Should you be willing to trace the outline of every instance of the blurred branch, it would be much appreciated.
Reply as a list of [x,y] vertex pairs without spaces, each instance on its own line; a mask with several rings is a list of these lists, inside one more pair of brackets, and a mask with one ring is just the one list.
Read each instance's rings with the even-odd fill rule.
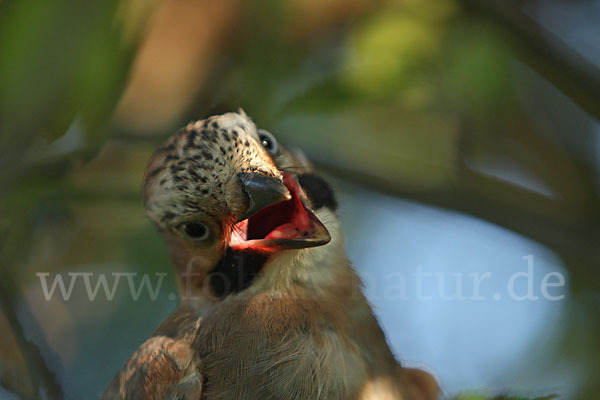
[[483,219],[528,237],[555,250],[575,272],[587,274],[585,281],[589,283],[597,282],[600,277],[600,269],[592,267],[600,264],[600,249],[596,246],[600,241],[600,228],[593,219],[576,222],[570,222],[562,216],[568,214],[568,208],[561,202],[516,186],[497,178],[485,175],[472,170],[461,171],[463,176],[454,182],[441,187],[421,190],[407,188],[395,181],[363,172],[350,166],[340,166],[328,160],[312,158],[315,164],[333,175],[342,179],[391,196],[404,198],[433,206],[460,212]]
[[479,13],[495,22],[513,39],[515,44],[527,50],[520,54],[524,62],[530,66],[551,82],[589,114],[600,120],[600,69],[539,23],[521,11],[519,7],[519,2],[502,0],[461,0],[467,9]]
[[[565,146],[561,146],[530,125],[526,118],[517,117],[515,120],[509,121],[499,134],[477,135],[471,134],[472,130],[465,121],[459,133],[458,158],[458,176],[461,183],[472,190],[487,192],[489,197],[501,202],[509,202],[532,214],[541,214],[547,219],[564,225],[586,223],[593,225],[594,221],[600,228],[600,199],[594,190],[595,180],[592,168],[583,162]],[[479,173],[465,162],[478,153],[501,155],[512,163],[525,169],[552,191],[552,196],[541,195],[526,189],[522,189],[500,179],[492,179],[484,174]]]
[[[4,266],[0,265],[0,307],[11,327],[14,336],[20,349],[33,386],[33,392],[36,393],[36,397],[43,393],[47,399],[64,399],[64,394],[62,388],[58,381],[56,374],[50,370],[45,361],[38,346],[28,339],[25,331],[15,311],[15,304],[14,299],[21,298],[17,284],[13,281],[12,277]],[[36,324],[34,327],[40,338],[43,338],[42,329]],[[23,396],[23,388],[10,388],[16,390]],[[48,344],[42,343],[42,345],[45,349],[49,349]],[[32,316],[29,321],[36,321]],[[27,309],[27,313],[32,315],[31,311]]]

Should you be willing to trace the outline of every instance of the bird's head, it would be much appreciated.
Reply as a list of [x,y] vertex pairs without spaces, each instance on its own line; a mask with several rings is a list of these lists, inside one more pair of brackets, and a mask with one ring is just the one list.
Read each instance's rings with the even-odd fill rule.
[[146,212],[165,238],[179,278],[178,282],[183,295],[216,301],[228,295],[246,290],[268,290],[304,280],[315,279],[309,265],[324,257],[323,248],[332,246],[339,241],[335,199],[330,186],[312,172],[312,168],[301,153],[284,149],[269,132],[258,129],[242,110],[189,124],[157,150],[147,166],[143,187]]

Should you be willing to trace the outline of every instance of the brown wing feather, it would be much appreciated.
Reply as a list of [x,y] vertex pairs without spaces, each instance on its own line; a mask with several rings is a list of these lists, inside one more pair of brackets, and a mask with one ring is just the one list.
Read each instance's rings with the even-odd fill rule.
[[[201,398],[202,392],[202,376],[200,370],[201,361],[191,346],[201,320],[198,316],[193,320],[185,313],[177,313],[164,323],[150,339],[143,343],[116,375],[111,384],[103,394],[102,399],[120,399],[124,400],[149,399],[197,400]],[[173,322],[174,326],[167,326],[169,321]]]

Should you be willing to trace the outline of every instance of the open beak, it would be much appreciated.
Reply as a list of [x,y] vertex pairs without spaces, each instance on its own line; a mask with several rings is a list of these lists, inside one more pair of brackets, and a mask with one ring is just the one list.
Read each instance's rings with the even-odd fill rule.
[[285,174],[283,181],[257,173],[240,174],[240,180],[249,199],[249,207],[245,213],[234,226],[231,236],[230,245],[233,249],[243,249],[252,248],[262,251],[273,251],[285,249],[297,249],[320,246],[328,243],[331,239],[329,232],[310,208],[308,198],[293,175]]
[[258,173],[242,173],[238,175],[242,183],[243,188],[249,199],[249,206],[243,216],[239,218],[240,221],[248,218],[264,208],[278,203],[292,199],[292,196],[288,189],[281,180]]

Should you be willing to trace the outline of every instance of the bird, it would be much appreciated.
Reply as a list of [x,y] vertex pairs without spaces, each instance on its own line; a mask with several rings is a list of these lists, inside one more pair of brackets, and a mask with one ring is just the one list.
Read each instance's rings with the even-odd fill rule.
[[424,370],[405,368],[397,361],[387,343],[386,338],[363,292],[362,283],[345,254],[343,234],[337,212],[338,202],[331,185],[318,174],[301,150],[281,146],[270,132],[258,128],[242,109],[190,123],[166,141],[151,157],[144,175],[143,192],[146,214],[164,238],[175,269],[180,297],[179,306],[135,352],[119,371],[104,393],[102,399],[155,399],[234,400],[283,399],[429,400],[438,399],[441,392],[435,378]]

